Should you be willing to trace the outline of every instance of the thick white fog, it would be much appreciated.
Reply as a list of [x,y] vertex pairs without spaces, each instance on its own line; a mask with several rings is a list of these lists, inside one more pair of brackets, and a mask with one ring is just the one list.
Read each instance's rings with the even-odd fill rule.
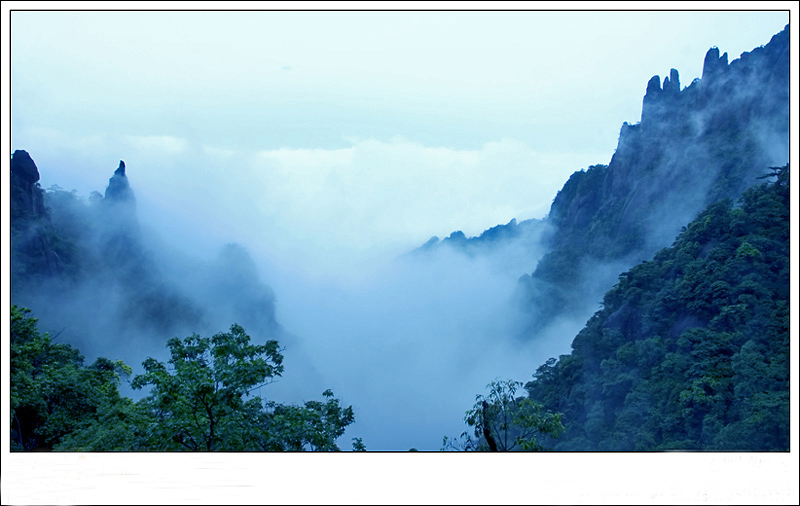
[[[379,450],[438,450],[443,436],[456,437],[464,430],[463,415],[473,405],[475,393],[483,393],[487,383],[496,378],[525,378],[548,357],[567,352],[571,339],[580,327],[567,325],[527,343],[519,340],[520,318],[512,296],[518,277],[499,257],[514,258],[515,251],[473,258],[444,246],[433,254],[398,258],[356,281],[327,281],[277,275],[271,279],[278,296],[277,315],[280,322],[300,337],[298,347],[313,364],[317,372],[346,402],[354,404],[357,421],[347,433],[362,437],[367,447]],[[287,348],[286,386],[304,383],[301,375],[291,375],[292,350]],[[527,268],[540,257],[541,250],[525,250],[530,259],[527,266],[517,262],[514,268]]]
[[[529,340],[519,340],[521,320],[513,298],[519,276],[531,273],[544,252],[536,237],[475,257],[443,247],[428,255],[407,255],[434,235],[443,238],[459,230],[472,237],[495,225],[546,216],[553,198],[572,172],[611,160],[622,121],[638,122],[647,79],[678,69],[685,84],[701,74],[703,55],[713,45],[735,57],[770,40],[788,21],[786,12],[512,12],[467,13],[295,12],[215,13],[13,12],[12,21],[12,149],[28,150],[40,170],[42,188],[57,185],[85,197],[104,188],[120,159],[125,161],[147,247],[166,278],[189,289],[197,283],[191,266],[212,262],[224,244],[239,243],[250,253],[260,280],[274,292],[277,322],[282,325],[286,372],[279,381],[263,388],[261,394],[286,403],[317,399],[327,387],[355,410],[356,420],[339,443],[348,450],[351,437],[361,437],[369,450],[439,450],[443,436],[456,437],[464,430],[463,415],[488,383],[497,378],[527,381],[543,361],[566,352],[585,319],[557,322]],[[126,335],[123,357],[133,365],[164,350]],[[597,292],[586,301],[586,318],[600,306]],[[114,298],[86,287],[87,297]],[[222,332],[234,321],[218,323]]]

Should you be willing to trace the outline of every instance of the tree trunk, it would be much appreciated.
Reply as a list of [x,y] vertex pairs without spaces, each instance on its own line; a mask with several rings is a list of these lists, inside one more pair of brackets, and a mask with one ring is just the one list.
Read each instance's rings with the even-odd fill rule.
[[488,444],[491,451],[498,451],[496,443],[491,433],[489,425],[489,421],[487,417],[487,402],[483,400],[482,404],[483,412],[482,420],[483,418],[483,434]]

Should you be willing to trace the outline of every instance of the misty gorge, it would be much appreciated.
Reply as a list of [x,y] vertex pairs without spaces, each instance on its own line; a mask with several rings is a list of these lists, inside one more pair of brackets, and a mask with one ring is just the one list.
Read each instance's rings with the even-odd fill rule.
[[[519,215],[473,236],[454,229],[385,251],[378,259],[337,263],[320,240],[317,254],[327,259],[326,273],[304,269],[302,257],[283,265],[273,250],[282,247],[263,230],[281,226],[281,194],[256,199],[257,184],[231,182],[239,167],[227,165],[222,175],[185,177],[186,194],[207,209],[249,205],[222,227],[239,236],[233,241],[206,240],[215,224],[199,215],[195,229],[164,234],[153,201],[173,201],[176,214],[183,203],[169,191],[138,190],[142,166],[120,154],[88,195],[40,182],[59,158],[17,145],[11,157],[10,204],[11,370],[11,442],[13,451],[243,451],[360,450],[384,452],[473,450],[624,451],[789,451],[789,29],[788,25],[763,45],[732,59],[713,46],[703,59],[702,76],[685,85],[674,68],[642,85],[641,121],[603,127],[621,130],[611,158],[576,171],[564,182],[542,219]],[[392,151],[364,144],[373,151],[330,152],[330,164]],[[270,205],[277,209],[264,218],[257,212]],[[336,216],[318,216],[322,224],[338,220]]]

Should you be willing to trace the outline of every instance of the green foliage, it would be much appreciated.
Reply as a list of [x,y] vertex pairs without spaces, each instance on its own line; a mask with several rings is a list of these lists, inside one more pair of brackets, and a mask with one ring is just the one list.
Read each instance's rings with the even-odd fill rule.
[[[353,441],[352,445],[353,451],[366,452],[366,447],[363,442],[361,438],[353,438],[352,441]],[[408,451],[417,451],[414,449],[412,449]]]
[[233,324],[228,333],[219,333],[208,339],[194,335],[183,340],[171,339],[168,344],[171,356],[168,365],[150,358],[143,363],[146,372],[133,380],[133,388],[153,385],[150,396],[143,400],[154,419],[148,431],[148,448],[162,450],[223,451],[339,451],[336,440],[355,419],[352,407],[343,408],[330,390],[324,391],[325,402],[309,401],[300,406],[280,404],[250,396],[253,391],[268,383],[283,372],[283,357],[276,341],[271,340],[262,345],[253,345],[241,325]]
[[102,403],[98,406],[96,415],[81,428],[67,434],[60,443],[54,446],[54,450],[63,451],[143,451],[151,449],[146,445],[147,439],[146,429],[154,423],[154,418],[142,403],[137,403],[126,397],[122,397],[117,403]]
[[[473,451],[486,451],[493,449],[500,451],[537,451],[544,450],[542,439],[558,438],[565,430],[561,421],[562,415],[545,410],[542,404],[521,396],[517,397],[517,392],[522,386],[521,382],[510,380],[496,380],[487,385],[489,393],[486,397],[478,393],[475,406],[465,414],[465,421],[473,430],[462,433],[460,446],[454,441],[444,437],[442,450],[451,449]],[[486,434],[489,430],[488,440]]]
[[789,279],[789,205],[788,166],[770,169],[775,182],[754,186],[743,194],[737,207],[728,199],[710,206],[685,228],[673,245],[620,276],[618,284],[604,296],[603,306],[574,339],[572,353],[549,361],[540,367],[526,386],[531,397],[542,401],[546,408],[564,413],[566,432],[554,448],[564,450],[651,450],[684,449],[784,451],[788,449],[789,338],[788,311]]
[[247,424],[247,416],[261,407],[258,399],[244,400],[250,391],[283,372],[282,360],[277,341],[269,341],[263,345],[253,345],[242,327],[234,324],[228,333],[219,333],[210,338],[193,335],[182,340],[175,338],[168,341],[171,367],[150,358],[143,362],[146,373],[133,379],[132,386],[137,389],[149,385],[154,386],[147,400],[157,421],[151,429],[161,451],[182,448],[194,450],[241,450],[247,444],[237,432],[237,428]]
[[[267,403],[267,411],[261,418],[260,428],[265,436],[260,439],[263,450],[274,451],[300,451],[306,449],[313,451],[340,451],[335,442],[344,432],[346,427],[354,421],[353,407],[342,408],[329,389],[322,393],[326,402],[308,401],[302,406],[289,406],[276,404],[271,402]],[[354,451],[365,451],[366,449],[360,438],[355,438],[353,445]]]
[[48,334],[40,334],[37,329],[37,319],[29,317],[30,309],[11,307],[11,430],[12,450],[52,449],[59,446],[68,435],[94,425],[102,412],[114,409],[121,400],[118,389],[121,374],[130,374],[130,368],[122,362],[99,358],[89,367],[83,365],[84,358],[77,349],[65,344],[54,343]]
[[[11,419],[12,449],[17,450],[51,449],[65,451],[304,451],[339,451],[336,441],[355,420],[352,406],[344,407],[329,389],[323,392],[324,401],[307,401],[301,406],[280,404],[253,396],[252,392],[283,373],[283,356],[277,342],[272,340],[260,345],[252,343],[242,327],[234,323],[228,332],[219,333],[210,338],[193,335],[184,339],[171,339],[168,343],[171,358],[166,364],[149,357],[143,364],[145,372],[132,380],[133,388],[152,387],[149,395],[137,402],[118,394],[120,375],[130,376],[132,369],[122,362],[99,358],[90,366],[84,366],[81,354],[69,345],[53,343],[49,336],[38,332],[35,319],[28,316],[29,310],[12,306]],[[353,438],[353,451],[367,450],[360,438]]]

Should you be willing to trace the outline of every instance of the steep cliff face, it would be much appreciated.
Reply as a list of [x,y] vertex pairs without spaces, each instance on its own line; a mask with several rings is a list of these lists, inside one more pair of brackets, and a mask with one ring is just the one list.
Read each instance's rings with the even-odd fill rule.
[[44,193],[38,183],[40,176],[38,169],[29,154],[23,150],[17,150],[12,154],[11,167],[11,243],[12,257],[19,259],[12,267],[12,292],[24,278],[39,278],[60,275],[66,270],[62,259],[66,246],[59,243],[52,222],[44,204]]
[[44,216],[45,212],[43,202],[43,193],[38,184],[40,177],[38,169],[28,153],[23,150],[17,150],[12,154],[11,167],[11,210],[15,218]]
[[[772,166],[783,166],[788,160],[788,62],[788,25],[765,46],[746,53],[729,64],[727,54],[719,55],[719,48],[711,48],[705,56],[703,75],[681,91],[678,71],[673,68],[663,82],[655,75],[647,84],[640,123],[622,125],[617,149],[607,166],[595,166],[574,174],[555,198],[547,220],[557,228],[550,243],[551,251],[542,260],[533,274],[522,278],[523,291],[538,323],[557,313],[554,308],[577,309],[590,285],[597,287],[595,299],[616,281],[616,273],[650,256],[659,249],[670,244],[683,227],[709,204],[725,198],[735,199]],[[616,268],[604,272],[596,266],[613,261]]]

